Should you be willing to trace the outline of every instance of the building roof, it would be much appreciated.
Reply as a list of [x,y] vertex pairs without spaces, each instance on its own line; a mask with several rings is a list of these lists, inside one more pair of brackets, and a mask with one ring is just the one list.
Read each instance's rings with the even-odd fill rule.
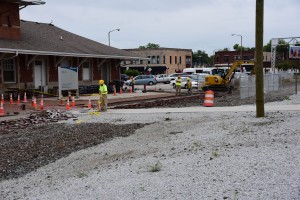
[[19,3],[20,6],[37,5],[41,5],[46,3],[45,2],[40,0],[3,0],[3,1],[11,3]]
[[157,50],[165,50],[180,51],[187,51],[192,52],[192,49],[188,49],[176,48],[174,48],[160,47],[158,48],[136,48],[128,49],[124,49],[122,50],[131,51],[142,51]]
[[64,30],[51,24],[42,23],[26,21],[21,20],[21,39],[19,40],[0,39],[0,52],[24,54],[45,55],[67,56],[78,57],[108,58],[127,59],[148,59],[135,54],[119,49],[108,46],[97,42],[72,33]]

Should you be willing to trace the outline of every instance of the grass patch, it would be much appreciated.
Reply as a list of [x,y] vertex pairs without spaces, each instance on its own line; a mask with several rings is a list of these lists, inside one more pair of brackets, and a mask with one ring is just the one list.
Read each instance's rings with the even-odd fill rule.
[[162,167],[162,165],[158,160],[157,163],[153,164],[155,165],[150,165],[149,168],[149,172],[157,172],[161,171]]
[[82,178],[87,176],[87,174],[83,172],[77,172],[77,176],[78,178]]

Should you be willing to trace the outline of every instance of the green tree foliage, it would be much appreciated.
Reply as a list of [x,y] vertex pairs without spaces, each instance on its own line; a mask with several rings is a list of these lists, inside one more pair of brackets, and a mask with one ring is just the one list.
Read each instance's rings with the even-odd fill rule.
[[279,69],[284,70],[293,69],[291,70],[300,69],[300,64],[298,60],[284,60],[284,61],[276,63],[276,67]]
[[212,65],[212,60],[205,51],[198,50],[197,52],[193,52],[192,58],[193,62],[198,64],[200,63],[201,65],[210,66]]
[[[289,44],[283,40],[279,40],[278,43],[277,47],[276,48],[276,52],[279,53],[285,53],[289,51]],[[271,40],[263,47],[263,51],[267,52],[271,52]]]
[[[255,47],[242,47],[243,51],[247,50],[248,51],[255,51]],[[237,51],[241,51],[241,46],[239,44],[235,44],[233,47],[233,49]]]
[[139,75],[139,71],[134,69],[128,69],[130,70],[125,70],[124,73],[125,74],[129,76],[130,77],[131,76],[135,77],[135,76]]
[[139,49],[154,48],[160,48],[160,45],[159,44],[149,43],[145,46],[139,46]]

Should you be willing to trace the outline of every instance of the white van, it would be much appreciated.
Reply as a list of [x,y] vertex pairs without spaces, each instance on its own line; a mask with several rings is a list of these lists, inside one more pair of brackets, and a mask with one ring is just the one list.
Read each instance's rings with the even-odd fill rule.
[[199,73],[203,73],[203,68],[185,68],[184,70],[183,68],[183,73],[190,74]]
[[212,70],[215,68],[185,68],[184,70],[183,68],[183,73],[190,74],[198,74],[202,73],[201,74],[203,73],[208,74],[212,74]]

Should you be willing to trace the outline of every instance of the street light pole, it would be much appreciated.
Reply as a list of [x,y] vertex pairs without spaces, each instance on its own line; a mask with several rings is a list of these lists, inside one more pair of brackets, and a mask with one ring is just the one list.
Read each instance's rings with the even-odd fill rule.
[[242,60],[243,59],[243,55],[242,51],[243,51],[242,39],[242,35],[234,34],[230,34],[233,36],[240,36],[241,38],[241,48],[240,59]]
[[109,47],[110,45],[110,33],[114,31],[120,31],[120,29],[115,29],[108,32],[108,37]]

